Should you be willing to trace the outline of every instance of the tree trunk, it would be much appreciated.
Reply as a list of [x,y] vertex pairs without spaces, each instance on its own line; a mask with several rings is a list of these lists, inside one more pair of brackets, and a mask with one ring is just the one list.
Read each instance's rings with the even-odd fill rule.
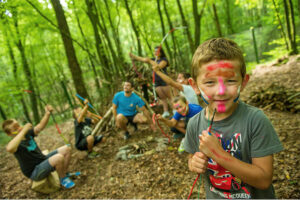
[[85,1],[87,8],[87,14],[89,18],[93,28],[94,33],[94,37],[96,42],[95,44],[98,56],[98,57],[100,60],[101,61],[103,74],[105,78],[105,80],[111,80],[111,75],[108,74],[109,71],[106,70],[106,68],[110,69],[111,64],[108,59],[104,52],[105,52],[103,42],[99,34],[97,23],[97,16],[93,6],[93,2],[90,0],[85,0]]
[[[15,29],[16,29],[17,38],[17,42],[16,45],[20,53],[22,62],[23,69],[26,79],[28,83],[29,90],[33,92],[30,94],[30,98],[31,104],[32,109],[35,123],[39,123],[40,120],[38,110],[37,99],[35,95],[35,91],[32,79],[32,77],[27,60],[24,47],[22,43],[20,33],[19,34],[18,19],[17,12],[14,12],[13,16]],[[22,104],[26,102],[21,101],[22,103]]]
[[286,33],[285,33],[283,25],[281,21],[279,11],[276,5],[275,0],[272,0],[274,7],[276,15],[277,18],[280,26],[280,30],[281,36],[284,40],[285,42],[286,48],[289,52],[289,47],[286,37]]
[[[178,51],[175,38],[174,34],[171,34],[173,46],[174,52],[174,56],[173,54],[175,69],[177,72],[178,68],[178,62],[180,63],[183,63],[179,61],[180,59],[182,62],[182,55],[177,53],[179,52]],[[173,27],[173,25],[171,20],[167,9],[166,0],[163,0],[164,9],[167,19],[170,31]],[[178,59],[178,61],[176,60]]]
[[[94,74],[96,88],[99,95],[101,98],[102,93],[101,92],[100,82],[99,78],[95,65],[94,61],[89,51],[88,53],[88,58]],[[75,16],[77,23],[79,29],[82,37],[84,41],[84,45],[88,52],[89,50],[88,42],[87,40],[82,29],[78,15],[76,11],[75,1],[73,2],[74,8],[73,7],[75,15]]]
[[292,34],[291,32],[292,44],[291,43],[292,47],[292,51],[291,54],[293,55],[298,54],[297,46],[296,37],[296,33],[297,35],[296,30],[295,21],[294,12],[292,0],[289,0],[289,5],[291,16],[291,25],[292,31],[291,29]]
[[195,31],[194,35],[195,41],[194,46],[194,50],[198,47],[200,43],[201,31],[201,22],[202,16],[204,12],[204,10],[206,3],[207,0],[206,0],[203,2],[203,6],[199,14],[198,15],[198,11],[197,0],[192,0],[193,4],[193,8],[194,22],[194,27]]
[[0,107],[0,114],[3,119],[3,120],[7,120],[7,117],[4,111],[3,110],[1,104]]
[[60,0],[51,0],[51,2],[55,11],[57,21],[60,31],[68,61],[69,68],[71,72],[74,85],[77,93],[84,97],[84,98],[88,98],[89,96],[85,86],[84,81],[82,76],[82,72],[80,67],[76,56],[74,47],[71,39],[64,34],[62,33],[65,33],[70,36],[71,35],[69,29],[64,13],[63,9],[59,1]]
[[218,32],[218,37],[222,37],[221,27],[220,24],[217,12],[217,9],[215,3],[213,3],[212,6],[214,15],[214,19],[216,26],[216,28]]
[[225,6],[226,16],[226,21],[228,29],[229,34],[231,34],[235,33],[232,25],[230,13],[230,0],[225,0],[226,2]]
[[[5,36],[7,45],[9,52],[9,54],[13,68],[13,74],[16,84],[17,90],[21,90],[18,78],[17,71],[17,62],[16,62],[14,54],[7,35],[6,28],[5,28],[4,32],[3,30]],[[20,99],[23,110],[24,115],[27,121],[31,123],[32,123],[31,119],[30,118],[28,110],[24,100],[23,93],[22,93],[19,95],[18,96]]]
[[181,8],[180,0],[176,0],[177,2],[178,7],[182,21],[182,25],[186,27],[185,29],[187,36],[189,44],[191,54],[193,55],[194,54],[194,50],[195,50],[194,44],[191,34],[189,30],[189,26],[188,23],[185,18],[182,7]]
[[128,0],[124,0],[126,9],[128,14],[129,15],[132,27],[135,34],[138,46],[138,55],[141,56],[142,56],[142,51],[140,39],[139,33],[137,28],[133,19],[132,13],[130,9],[128,4]]
[[120,41],[118,25],[117,27],[115,27],[113,22],[111,18],[110,9],[108,5],[108,4],[107,0],[104,0],[106,9],[108,14],[108,18],[111,28],[112,28],[113,38],[114,39],[118,54],[119,61],[119,65],[123,67],[120,68],[119,69],[123,78],[125,77],[124,70],[124,68],[123,68],[125,62],[123,54],[122,46]]
[[[161,11],[160,4],[160,0],[157,0],[157,8],[161,23],[162,33],[162,38],[166,35],[166,31],[165,30],[163,17]],[[164,44],[165,44],[169,57],[169,59],[171,62],[171,67],[173,64],[173,57],[169,46],[167,41],[165,40]]]

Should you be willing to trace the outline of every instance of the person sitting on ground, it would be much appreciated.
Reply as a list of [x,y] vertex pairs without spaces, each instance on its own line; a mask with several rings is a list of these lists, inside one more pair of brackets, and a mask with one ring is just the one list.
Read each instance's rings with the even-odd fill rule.
[[[135,127],[135,130],[137,130],[137,123],[147,123],[149,124],[151,129],[155,131],[155,127],[151,119],[149,111],[146,109],[144,101],[140,98],[137,94],[133,93],[133,84],[129,81],[125,81],[123,85],[123,91],[116,93],[113,99],[113,115],[116,126],[124,131],[124,138],[125,140],[129,139],[130,135],[127,129],[127,124],[130,123]],[[137,109],[137,105],[143,113],[138,113]]]
[[[168,109],[168,101],[170,101],[172,97],[171,93],[171,89],[162,78],[155,73],[154,72],[154,77],[155,81],[154,86],[155,84],[155,90],[159,98],[162,102],[163,108],[164,111],[162,115],[163,117],[167,117],[170,115]],[[132,59],[136,60],[153,65],[158,65],[158,68],[163,71],[163,73],[167,74],[167,68],[169,65],[169,63],[164,52],[162,48],[156,47],[155,48],[154,55],[158,56],[155,58],[141,57],[134,55],[131,52],[129,55]]]
[[71,148],[67,145],[61,147],[53,151],[46,155],[43,154],[34,139],[40,132],[44,129],[48,122],[50,114],[54,109],[48,104],[45,108],[45,113],[42,119],[39,124],[34,127],[29,123],[25,124],[23,127],[14,119],[5,120],[2,125],[3,130],[5,131],[8,136],[12,137],[12,140],[7,144],[6,149],[9,152],[14,154],[19,163],[22,173],[27,177],[34,181],[38,181],[43,179],[47,177],[50,173],[56,170],[60,178],[60,182],[63,187],[67,188],[71,188],[75,186],[75,184],[66,174],[69,163],[71,156]]
[[176,81],[172,80],[169,76],[164,73],[160,71],[160,69],[158,65],[154,65],[152,66],[153,72],[154,70],[156,74],[169,85],[180,91],[180,94],[186,97],[186,100],[190,103],[199,105],[198,97],[193,89],[189,84],[188,79],[192,76],[188,73],[179,73]]
[[[176,96],[173,100],[173,107],[176,111],[174,115],[171,120],[164,118],[159,114],[156,115],[157,120],[160,120],[165,124],[170,127],[172,132],[175,132],[174,138],[178,138],[181,137],[183,138],[181,142],[180,146],[178,150],[179,152],[183,152],[184,151],[183,144],[187,125],[190,119],[191,118],[197,114],[202,110],[201,106],[195,104],[191,104],[187,101],[185,97],[180,95],[181,96]],[[184,118],[186,119],[183,121],[179,119]]]
[[242,51],[234,41],[224,38],[215,38],[207,41],[200,45],[194,54],[192,62],[192,74],[193,80],[192,85],[195,90],[196,94],[200,94],[208,106],[190,120],[187,129],[184,145],[184,149],[189,153],[188,166],[190,171],[204,175],[204,186],[207,199],[220,199],[224,198],[231,199],[275,199],[275,193],[272,184],[274,154],[283,150],[283,147],[270,121],[262,111],[239,100],[240,93],[246,86],[250,76],[246,72],[246,66]]
[[91,135],[92,131],[92,127],[91,127],[94,121],[90,117],[86,117],[88,109],[88,102],[87,98],[84,102],[84,104],[85,104],[83,109],[80,107],[74,109],[73,112],[73,116],[75,120],[74,122],[75,132],[75,146],[78,150],[83,151],[87,150],[88,154],[88,157],[91,158],[98,157],[99,155],[97,152],[93,151],[93,147],[99,143],[104,141],[103,135],[101,135],[95,136]]

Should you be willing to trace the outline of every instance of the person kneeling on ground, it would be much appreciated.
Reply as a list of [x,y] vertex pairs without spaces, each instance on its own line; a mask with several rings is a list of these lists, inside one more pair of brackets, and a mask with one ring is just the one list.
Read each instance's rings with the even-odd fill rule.
[[[194,104],[189,104],[185,97],[183,96],[176,96],[173,100],[173,107],[176,111],[171,120],[164,118],[159,114],[156,115],[156,118],[166,124],[167,126],[172,127],[171,131],[175,133],[174,136],[175,140],[176,139],[180,137],[184,137],[183,138],[180,145],[178,149],[179,153],[184,151],[183,144],[186,131],[187,124],[190,118],[199,113],[202,109],[202,107],[198,105]],[[186,118],[183,120],[179,120],[183,118]]]
[[93,147],[102,141],[104,141],[103,135],[101,135],[95,136],[91,135],[92,131],[92,127],[91,126],[93,122],[92,118],[86,117],[85,117],[87,113],[88,107],[88,100],[85,100],[84,103],[85,105],[83,109],[79,107],[74,109],[73,112],[73,116],[75,120],[74,122],[75,132],[75,147],[79,150],[83,151],[87,150],[88,152],[88,157],[90,158],[99,157],[99,155],[97,152],[93,151]]
[[[125,140],[129,139],[130,135],[127,129],[128,122],[129,123],[131,123],[135,128],[136,131],[137,129],[137,123],[147,123],[149,124],[151,129],[155,131],[155,127],[152,122],[149,111],[146,109],[144,101],[137,95],[133,92],[133,86],[131,82],[129,81],[125,81],[123,87],[123,91],[116,93],[113,99],[113,112],[114,120],[116,124],[116,126],[124,131],[124,138]],[[138,106],[143,113],[138,113],[136,106]]]
[[32,128],[32,124],[28,123],[22,127],[15,119],[10,119],[3,122],[2,127],[8,136],[14,138],[7,144],[6,149],[9,152],[14,154],[19,163],[21,170],[25,176],[29,178],[34,181],[38,181],[43,179],[47,177],[50,173],[56,170],[60,178],[60,182],[63,187],[67,188],[71,188],[75,186],[75,184],[66,174],[70,159],[71,155],[71,148],[66,145],[59,148],[53,151],[46,155],[43,154],[34,139],[45,127],[48,122],[51,113],[53,109],[49,104],[45,108],[45,114],[39,124]]

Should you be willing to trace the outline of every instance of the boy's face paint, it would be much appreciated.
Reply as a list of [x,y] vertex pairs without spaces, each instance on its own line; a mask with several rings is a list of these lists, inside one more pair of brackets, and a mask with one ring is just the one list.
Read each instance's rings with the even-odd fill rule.
[[208,102],[209,106],[212,110],[216,108],[218,113],[230,114],[235,108],[235,104],[234,100],[238,96],[239,92],[239,88],[242,82],[242,77],[241,75],[239,62],[235,61],[227,61],[224,60],[220,61],[213,61],[206,64],[202,65],[197,78],[197,85],[200,90],[202,95]]
[[179,101],[173,104],[173,108],[180,114],[184,116],[188,115],[187,114],[187,105],[181,101]]

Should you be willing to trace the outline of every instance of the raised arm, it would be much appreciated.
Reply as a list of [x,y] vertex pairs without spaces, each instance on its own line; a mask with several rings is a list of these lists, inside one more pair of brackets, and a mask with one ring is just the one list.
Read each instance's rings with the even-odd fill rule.
[[6,148],[7,152],[14,153],[17,151],[19,145],[23,139],[24,137],[27,133],[32,127],[32,124],[28,123],[27,123],[18,134],[18,135],[13,138],[7,145]]
[[133,54],[130,52],[129,55],[131,58],[131,59],[146,63],[150,64],[152,63],[150,63],[151,59],[147,57],[143,57],[137,56]]
[[153,65],[152,68],[159,77],[160,75],[161,79],[162,79],[169,85],[179,90],[179,91],[183,91],[183,86],[179,83],[173,80],[168,76],[162,72],[161,73],[159,65],[155,64],[157,65]]
[[51,105],[46,105],[45,108],[45,113],[42,119],[39,124],[38,124],[34,127],[34,131],[35,135],[36,135],[42,131],[46,126],[49,120],[51,113],[53,110],[53,109]]

